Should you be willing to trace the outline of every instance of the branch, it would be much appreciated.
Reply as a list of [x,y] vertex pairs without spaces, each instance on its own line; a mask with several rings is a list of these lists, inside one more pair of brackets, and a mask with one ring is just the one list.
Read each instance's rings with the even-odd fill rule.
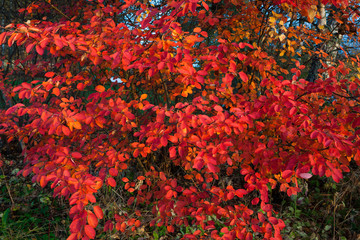
[[47,3],[54,9],[58,12],[64,17],[70,21],[71,21],[71,18],[66,15],[60,10],[49,1],[51,0],[42,0],[45,1]]

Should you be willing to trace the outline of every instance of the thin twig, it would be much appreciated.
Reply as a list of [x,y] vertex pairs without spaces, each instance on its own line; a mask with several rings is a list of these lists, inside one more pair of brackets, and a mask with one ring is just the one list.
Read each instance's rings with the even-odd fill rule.
[[[7,182],[6,180],[5,183],[10,199],[12,204],[12,207],[16,206],[15,205],[15,203],[11,194],[10,188],[8,183]],[[1,168],[2,173],[5,177],[5,173],[2,167]]]
[[50,2],[50,0],[42,0],[45,1],[47,3],[54,9],[58,12],[64,17],[70,21],[71,21],[71,18],[65,14],[59,9]]
[[160,71],[159,71],[161,82],[163,85],[166,96],[166,101],[168,106],[166,107],[170,107],[170,99],[168,89],[166,84],[163,79],[163,77]]

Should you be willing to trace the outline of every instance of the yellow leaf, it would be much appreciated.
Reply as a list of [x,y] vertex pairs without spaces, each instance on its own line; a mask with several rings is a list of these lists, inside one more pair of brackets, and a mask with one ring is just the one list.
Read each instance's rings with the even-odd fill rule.
[[315,17],[317,13],[317,9],[316,5],[311,5],[311,7],[307,10],[308,16],[308,20],[311,24],[313,22]]
[[275,23],[276,22],[276,18],[272,17],[270,17],[269,20],[270,23]]
[[72,123],[74,124],[72,124],[75,129],[82,129],[82,127],[80,123],[81,122],[76,121],[74,122]]
[[142,94],[140,98],[140,101],[147,98],[147,94]]
[[279,39],[282,43],[283,40],[285,40],[286,36],[283,34],[282,33],[279,37]]

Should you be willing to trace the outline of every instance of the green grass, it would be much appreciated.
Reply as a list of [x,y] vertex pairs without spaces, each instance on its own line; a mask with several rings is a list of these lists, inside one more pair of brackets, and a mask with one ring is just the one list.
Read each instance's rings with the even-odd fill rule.
[[0,240],[14,240],[35,239],[39,240],[60,239],[66,239],[68,235],[68,227],[70,223],[67,213],[68,213],[67,204],[60,199],[53,199],[50,189],[43,189],[36,184],[32,183],[30,179],[15,176],[19,169],[10,170],[9,166],[4,165],[1,170],[0,181]]

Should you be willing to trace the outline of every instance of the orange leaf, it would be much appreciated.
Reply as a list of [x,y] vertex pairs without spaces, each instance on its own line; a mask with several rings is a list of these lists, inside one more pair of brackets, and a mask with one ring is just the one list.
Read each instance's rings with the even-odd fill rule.
[[80,123],[81,122],[76,121],[74,122],[72,122],[72,126],[76,129],[82,129],[82,127]]
[[7,32],[4,32],[0,34],[0,44],[1,46],[4,42]]
[[44,177],[43,175],[40,179],[40,186],[44,188],[45,187],[47,183],[45,175]]
[[313,40],[315,44],[319,44],[323,42],[322,40],[318,39],[313,39]]
[[142,94],[140,98],[140,101],[147,98],[147,94]]
[[196,29],[195,27],[193,31],[196,33],[200,33],[201,32],[201,28],[200,27],[196,27]]
[[142,223],[138,220],[136,220],[134,225],[136,226],[134,227],[139,227],[141,224]]
[[140,176],[136,178],[139,180],[145,180],[145,177],[144,176]]
[[60,91],[59,88],[54,88],[52,92],[54,95],[59,96],[60,95]]
[[129,179],[125,177],[124,178],[123,176],[122,181],[126,183],[129,182]]
[[78,238],[77,237],[77,233],[73,233],[66,239],[69,240],[77,240]]
[[101,85],[97,85],[99,86],[96,86],[95,90],[98,92],[100,92],[100,93],[105,91],[105,87]]

